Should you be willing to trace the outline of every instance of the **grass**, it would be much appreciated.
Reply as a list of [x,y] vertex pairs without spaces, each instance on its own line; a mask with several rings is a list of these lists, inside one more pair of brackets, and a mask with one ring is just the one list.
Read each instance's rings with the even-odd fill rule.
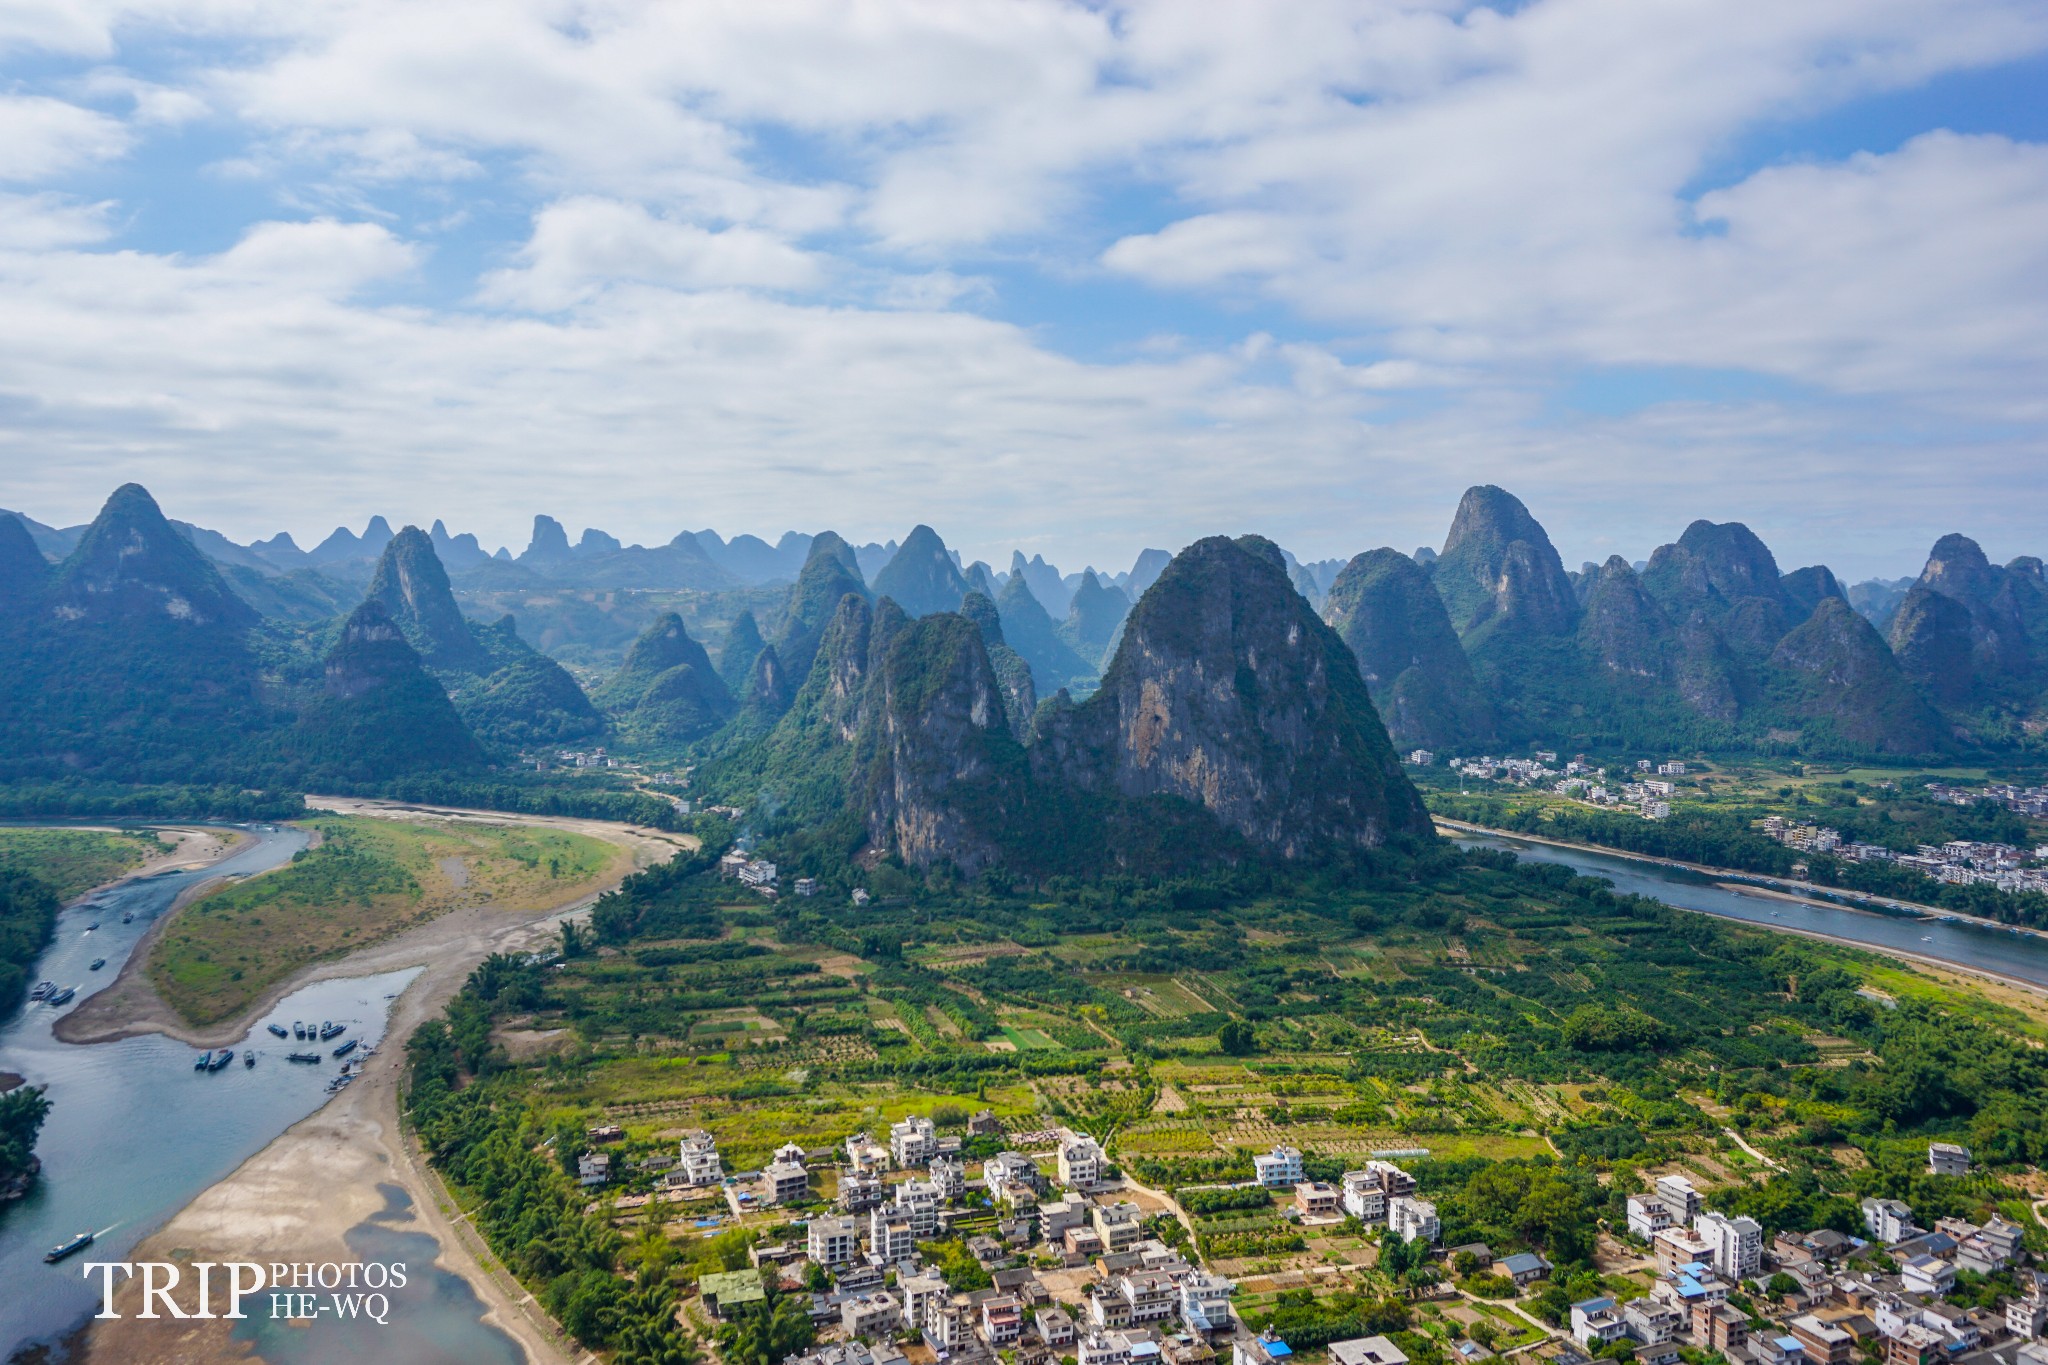
[[120,831],[97,829],[0,828],[0,864],[27,872],[50,887],[60,901],[68,901],[94,887],[115,879],[142,865],[148,858],[167,851],[169,846],[148,831]]
[[274,872],[221,888],[187,906],[170,921],[151,949],[147,970],[160,996],[194,1025],[217,1022],[243,1011],[269,987],[309,963],[351,952],[456,908],[490,903],[509,909],[532,909],[566,902],[616,872],[628,855],[621,849],[587,836],[532,828],[471,824],[412,824],[361,817],[330,817],[303,822],[318,836],[318,844]]
[[1061,1045],[1040,1029],[1022,1028],[1005,1024],[1000,1027],[1001,1034],[1015,1044],[1019,1050],[1061,1050]]

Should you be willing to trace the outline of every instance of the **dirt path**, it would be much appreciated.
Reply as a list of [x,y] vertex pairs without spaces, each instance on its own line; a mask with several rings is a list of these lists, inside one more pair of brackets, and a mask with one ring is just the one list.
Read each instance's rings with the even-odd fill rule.
[[[434,1236],[440,1248],[437,1264],[465,1279],[485,1305],[484,1319],[512,1336],[536,1365],[561,1365],[581,1355],[489,1255],[401,1128],[397,1092],[406,1041],[415,1028],[438,1014],[480,960],[494,952],[529,951],[556,937],[562,920],[586,908],[595,896],[586,894],[570,904],[515,915],[482,907],[461,910],[300,977],[360,976],[408,967],[423,969],[396,1001],[378,1054],[367,1061],[360,1079],[203,1193],[136,1249],[133,1260],[350,1261],[345,1234],[385,1207],[379,1184],[398,1184],[412,1198],[411,1221],[389,1225]],[[126,1318],[95,1323],[83,1359],[96,1365],[166,1365],[246,1358],[223,1320],[142,1321]],[[685,836],[594,821],[441,810],[376,802],[319,798],[318,804],[347,813],[390,818],[504,821],[572,830],[628,848],[637,867],[662,862],[691,843]],[[140,1291],[132,1282],[122,1291],[132,1314]]]

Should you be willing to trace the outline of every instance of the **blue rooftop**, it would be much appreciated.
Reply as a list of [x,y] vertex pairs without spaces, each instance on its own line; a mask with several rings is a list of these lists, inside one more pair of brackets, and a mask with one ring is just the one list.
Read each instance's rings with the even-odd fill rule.
[[1292,1353],[1291,1348],[1283,1341],[1263,1342],[1263,1349],[1268,1357],[1274,1359],[1290,1357]]

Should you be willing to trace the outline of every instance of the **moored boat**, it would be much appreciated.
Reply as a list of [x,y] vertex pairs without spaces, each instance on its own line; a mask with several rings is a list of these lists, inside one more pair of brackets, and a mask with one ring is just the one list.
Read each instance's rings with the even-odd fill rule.
[[288,1060],[297,1063],[318,1064],[323,1060],[318,1053],[305,1053],[295,1052],[288,1054]]
[[106,958],[96,958],[89,964],[89,970],[97,971],[103,968],[106,962]]
[[192,1066],[194,1070],[205,1070],[209,1068],[213,1055],[211,1051],[201,1053]]
[[333,1049],[332,1056],[338,1059],[346,1056],[358,1046],[357,1040],[350,1040]]
[[37,983],[28,996],[31,1001],[44,1001],[57,991],[57,985],[52,981],[45,980]]
[[253,1068],[256,1060],[256,1053],[253,1050],[245,1052],[243,1060],[245,1068]]
[[322,1041],[327,1041],[346,1032],[346,1025],[329,1022],[323,1022],[320,1031],[319,1036]]
[[233,1049],[222,1049],[215,1054],[208,1067],[208,1071],[217,1071],[227,1066],[232,1060],[235,1054]]
[[272,1034],[282,1039],[289,1036],[287,1030],[281,1026],[275,1024],[271,1024],[267,1027]]

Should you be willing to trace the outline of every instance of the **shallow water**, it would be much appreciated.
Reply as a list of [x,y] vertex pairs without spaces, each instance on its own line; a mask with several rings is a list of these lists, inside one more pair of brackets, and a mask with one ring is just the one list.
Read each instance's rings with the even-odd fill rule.
[[439,1248],[433,1236],[404,1228],[411,1222],[411,1197],[397,1185],[381,1184],[386,1208],[349,1231],[345,1240],[359,1262],[406,1265],[407,1287],[388,1291],[389,1307],[382,1323],[358,1316],[338,1318],[325,1313],[308,1325],[252,1315],[235,1327],[234,1338],[248,1342],[267,1365],[358,1365],[365,1361],[402,1362],[406,1365],[523,1365],[525,1353],[510,1336],[480,1321],[484,1306],[464,1279],[433,1264]]
[[[84,1280],[84,1262],[118,1260],[177,1211],[326,1100],[325,1084],[340,1069],[326,1044],[320,1066],[287,1063],[283,1054],[315,1046],[276,1039],[264,1025],[302,1019],[349,1024],[348,1037],[367,1044],[381,1039],[391,1000],[416,974],[415,970],[314,983],[288,996],[236,1043],[232,1065],[212,1074],[191,1069],[199,1051],[156,1034],[87,1046],[59,1043],[50,1032],[58,1018],[113,981],[144,932],[188,887],[210,875],[260,872],[284,862],[307,843],[303,832],[283,827],[254,834],[256,842],[210,870],[161,874],[100,893],[64,910],[32,977],[80,987],[80,996],[59,1009],[28,1002],[0,1031],[0,1068],[47,1087],[53,1107],[38,1144],[43,1176],[28,1198],[0,1206],[0,1356],[67,1332],[98,1308],[97,1282]],[[56,1265],[42,1263],[43,1252],[83,1230],[99,1234],[92,1248]],[[259,1058],[254,1068],[244,1067],[242,1054],[253,1047]],[[104,955],[107,965],[89,972],[89,961]]]
[[1646,896],[1674,906],[1771,927],[1823,934],[1879,949],[1891,949],[2000,974],[2048,987],[2048,938],[1971,924],[1806,904],[1733,888],[1702,874],[1597,852],[1489,834],[1455,836],[1460,846],[1508,850],[1529,861],[1561,865],[1611,882],[1618,891]]

